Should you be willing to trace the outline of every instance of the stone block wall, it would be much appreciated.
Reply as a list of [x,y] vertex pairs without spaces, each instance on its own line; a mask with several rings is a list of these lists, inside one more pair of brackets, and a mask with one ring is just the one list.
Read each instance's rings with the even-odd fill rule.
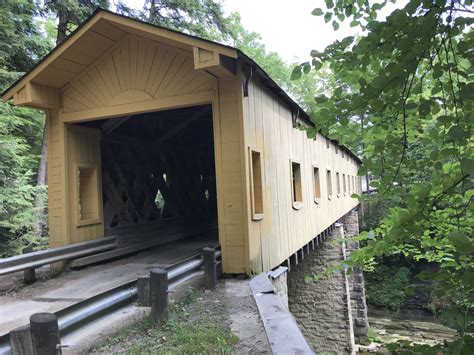
[[338,272],[320,280],[305,283],[305,278],[309,275],[320,274],[329,267],[339,263],[343,257],[341,245],[336,240],[340,237],[338,228],[313,250],[297,265],[292,267],[288,275],[288,290],[289,308],[299,324],[306,339],[317,353],[326,352],[333,354],[351,353],[351,334],[346,287],[346,280],[344,272]]

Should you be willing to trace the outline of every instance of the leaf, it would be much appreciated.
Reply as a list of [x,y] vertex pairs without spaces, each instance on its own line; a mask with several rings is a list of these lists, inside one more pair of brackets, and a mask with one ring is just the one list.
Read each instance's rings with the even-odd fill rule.
[[335,32],[336,31],[339,29],[339,23],[337,21],[333,21],[332,24],[332,26]]
[[316,102],[322,104],[320,103],[324,103],[328,101],[329,100],[328,97],[327,97],[323,94],[319,95],[318,94],[315,98],[315,100]]
[[334,7],[334,3],[333,0],[325,0],[326,4],[326,6],[329,10],[330,9]]
[[429,114],[431,110],[431,107],[429,102],[427,101],[423,101],[425,102],[421,103],[418,109],[419,113],[421,116],[425,116]]
[[460,127],[456,125],[457,126],[452,126],[448,132],[448,135],[453,139],[457,140],[463,137],[464,137],[465,131]]
[[302,67],[303,72],[304,74],[308,74],[309,73],[311,69],[311,64],[310,66],[309,62],[306,62],[301,65]]
[[313,57],[312,64],[313,66],[316,71],[321,69],[323,67],[323,63],[314,58]]
[[300,67],[299,65],[295,67],[292,72],[291,75],[290,79],[292,80],[296,80],[300,79],[302,75],[302,71],[301,66]]
[[360,25],[360,22],[356,20],[354,20],[350,22],[350,27],[355,27]]
[[324,15],[324,19],[325,23],[327,23],[331,21],[332,17],[332,13],[327,13]]
[[459,93],[460,98],[463,99],[467,100],[470,99],[474,99],[474,84],[470,83],[472,84],[467,85],[463,85]]
[[466,173],[470,175],[474,175],[474,159],[468,158],[462,158],[460,162],[461,169]]
[[474,246],[472,242],[469,237],[468,237],[464,234],[458,231],[453,231],[453,232],[448,233],[447,238],[451,241],[458,251],[463,252],[468,252],[473,249]]
[[455,117],[446,115],[442,115],[438,117],[437,116],[437,120],[442,123],[445,124],[449,124],[455,120]]
[[318,8],[316,8],[310,13],[314,16],[319,16],[323,15],[323,13],[322,9]]

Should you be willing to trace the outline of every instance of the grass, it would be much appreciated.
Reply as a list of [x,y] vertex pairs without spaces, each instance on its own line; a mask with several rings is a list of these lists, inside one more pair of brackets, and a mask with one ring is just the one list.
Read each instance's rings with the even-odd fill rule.
[[125,329],[115,336],[109,339],[103,344],[93,349],[93,353],[107,353],[124,352],[128,354],[157,353],[177,353],[181,354],[212,353],[230,353],[238,339],[230,330],[225,317],[225,302],[218,301],[223,292],[218,290],[214,293],[198,292],[190,288],[179,300],[170,304],[170,313],[169,320],[156,328],[151,322],[150,316],[146,318],[133,326]]

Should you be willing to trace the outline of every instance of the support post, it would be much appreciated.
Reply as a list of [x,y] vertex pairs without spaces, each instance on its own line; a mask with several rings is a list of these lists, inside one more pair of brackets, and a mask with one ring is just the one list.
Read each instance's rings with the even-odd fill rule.
[[[353,325],[352,312],[349,282],[347,272],[344,268],[343,272],[344,280],[345,295],[345,299],[347,306],[347,316],[349,337],[350,343],[350,347],[351,353],[355,353],[355,338]],[[346,259],[346,251],[344,229],[344,225],[341,223],[336,223],[334,229],[335,227],[335,232],[338,236],[342,238],[343,241],[341,245],[341,253],[344,261]]]
[[168,276],[167,271],[163,269],[158,268],[150,271],[150,292],[151,314],[152,322],[157,325],[164,321],[168,320]]
[[56,355],[61,352],[60,337],[57,316],[51,313],[35,313],[30,318],[30,325],[31,337],[33,348],[33,355]]
[[30,325],[26,325],[21,327],[16,328],[10,331],[10,337],[11,351],[12,355],[28,355],[33,354],[33,348],[30,330]]
[[215,248],[204,247],[203,250],[203,261],[205,276],[205,288],[211,290],[216,288],[217,282],[217,273],[215,255]]
[[[33,268],[29,269],[24,270],[24,280],[25,284],[31,284],[35,282],[36,280],[36,276],[35,269]],[[33,248],[30,244],[29,246],[23,249],[21,253],[25,254],[33,252]]]
[[148,276],[146,277],[141,277],[137,278],[137,291],[138,289],[137,302],[138,306],[143,307],[149,307],[151,306],[150,299],[150,277]]

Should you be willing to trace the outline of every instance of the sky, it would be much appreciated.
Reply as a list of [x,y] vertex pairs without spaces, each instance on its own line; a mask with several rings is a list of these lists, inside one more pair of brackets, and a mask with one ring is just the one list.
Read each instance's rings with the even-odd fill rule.
[[[310,58],[309,54],[312,49],[321,51],[335,40],[362,33],[358,27],[350,28],[349,21],[342,23],[338,31],[333,30],[331,23],[325,23],[322,16],[316,17],[311,15],[311,11],[318,6],[324,10],[324,0],[221,0],[225,13],[239,12],[243,26],[249,31],[254,31],[260,34],[267,50],[276,52],[288,62],[293,63],[306,61]],[[133,8],[142,8],[145,0],[123,0],[126,4]],[[394,9],[395,5],[389,4],[382,12],[380,17],[384,17]],[[405,4],[407,0],[403,0],[399,3]]]

